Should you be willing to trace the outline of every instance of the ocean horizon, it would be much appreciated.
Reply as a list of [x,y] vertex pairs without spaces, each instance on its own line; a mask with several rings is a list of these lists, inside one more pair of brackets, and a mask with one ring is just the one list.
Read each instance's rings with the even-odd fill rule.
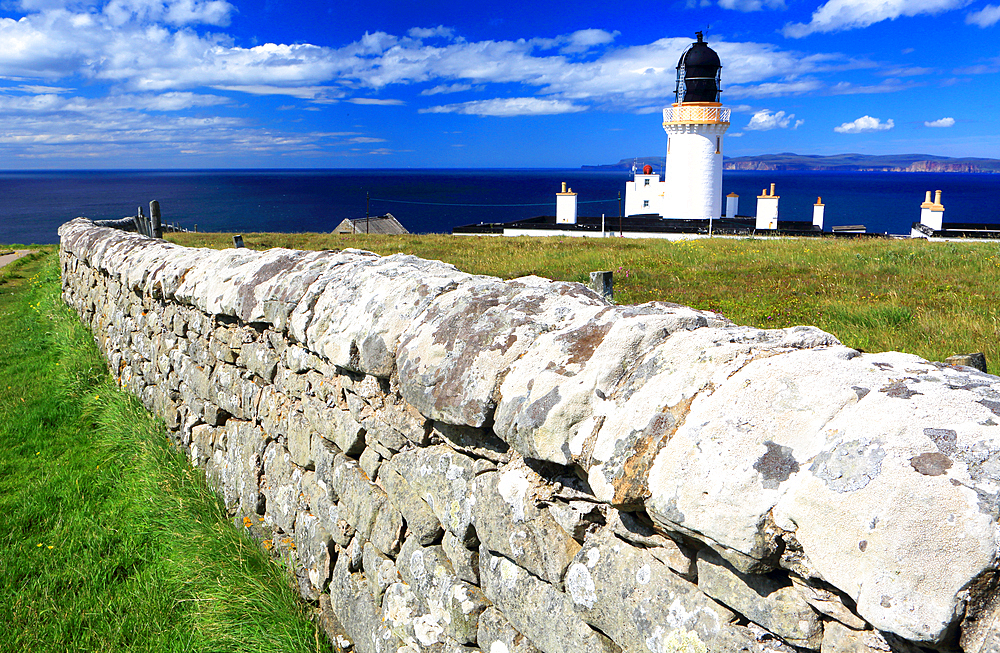
[[[72,218],[116,219],[136,214],[138,206],[146,213],[151,199],[160,202],[163,221],[191,229],[236,233],[262,231],[291,232],[330,232],[344,219],[391,213],[412,233],[449,233],[456,226],[523,219],[555,213],[555,196],[564,181],[579,195],[579,215],[617,217],[630,172],[528,168],[524,169],[273,169],[0,171],[0,244],[58,243],[57,227]],[[946,222],[1000,223],[1000,175],[979,173],[830,172],[804,171],[727,171],[723,173],[723,195],[739,194],[739,215],[755,215],[757,194],[774,182],[779,199],[779,220],[811,221],[813,204],[819,196],[825,205],[825,226],[864,224],[871,233],[908,234],[911,223],[917,221],[925,191],[942,190]]]

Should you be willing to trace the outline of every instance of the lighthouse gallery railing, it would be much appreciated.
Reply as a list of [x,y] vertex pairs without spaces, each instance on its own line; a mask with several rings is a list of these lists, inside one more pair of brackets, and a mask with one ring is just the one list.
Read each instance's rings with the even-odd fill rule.
[[730,123],[731,109],[717,106],[682,105],[664,108],[663,113],[664,123]]

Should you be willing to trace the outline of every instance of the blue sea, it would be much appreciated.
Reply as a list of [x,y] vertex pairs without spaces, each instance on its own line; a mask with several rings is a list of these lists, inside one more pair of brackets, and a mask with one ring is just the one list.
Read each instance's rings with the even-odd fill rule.
[[[564,180],[578,194],[580,215],[618,216],[619,198],[631,173],[555,169],[481,170],[237,170],[0,172],[0,243],[56,243],[58,225],[80,215],[93,219],[112,219],[135,215],[138,205],[147,211],[150,200],[159,200],[164,221],[200,231],[245,232],[329,232],[344,219],[391,213],[413,233],[448,233],[455,226],[483,222],[500,222],[554,214],[555,194]],[[904,234],[918,218],[925,191],[942,189],[946,222],[1000,223],[1000,175],[944,173],[854,173],[725,171],[722,194],[737,193],[740,197],[740,215],[754,215],[756,196],[773,182],[780,197],[779,219],[811,221],[813,204],[820,195],[826,207],[826,230],[835,225],[865,224],[869,232]]]

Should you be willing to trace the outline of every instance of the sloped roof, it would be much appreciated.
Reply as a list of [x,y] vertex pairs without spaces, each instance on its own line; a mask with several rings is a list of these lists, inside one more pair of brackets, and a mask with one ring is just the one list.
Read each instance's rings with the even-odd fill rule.
[[390,212],[382,216],[375,216],[367,218],[347,219],[343,220],[335,229],[333,233],[343,234],[352,233],[367,233],[388,235],[399,234],[408,234],[408,231]]

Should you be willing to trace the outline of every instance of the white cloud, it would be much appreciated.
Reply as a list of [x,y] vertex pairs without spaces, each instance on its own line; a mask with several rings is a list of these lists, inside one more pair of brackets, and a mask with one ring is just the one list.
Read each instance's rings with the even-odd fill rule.
[[583,29],[566,35],[562,35],[551,38],[534,38],[527,42],[530,46],[544,50],[559,48],[563,54],[577,54],[585,52],[595,47],[612,43],[620,33],[619,31],[609,32],[602,29]]
[[438,106],[422,109],[420,113],[453,113],[470,115],[506,117],[532,115],[547,115],[573,113],[583,111],[585,107],[561,100],[548,100],[531,97],[494,99]]
[[404,101],[397,99],[358,98],[351,98],[346,101],[358,105],[392,106],[398,106],[405,105]]
[[[760,110],[753,114],[749,123],[744,129],[751,131],[765,131],[780,128],[788,128],[792,120],[794,120],[794,114],[787,114],[783,111],[772,113],[768,110]],[[796,128],[799,124],[800,123],[796,123]]]
[[834,128],[836,133],[853,134],[866,133],[889,130],[894,127],[894,120],[888,119],[884,124],[877,118],[866,115],[852,122],[848,122]]
[[810,23],[787,23],[781,31],[786,37],[799,38],[818,32],[831,32],[865,27],[886,20],[893,20],[901,16],[910,17],[923,14],[936,14],[966,6],[972,0],[829,0],[813,12]]
[[758,11],[765,9],[785,9],[786,7],[784,0],[719,0],[719,6],[725,9],[735,10],[743,12]]
[[172,0],[168,1],[156,0],[111,0],[104,8],[103,12],[113,25],[121,25],[132,21],[147,22],[161,22],[176,26],[200,24],[219,26],[229,26],[235,7],[224,0]]
[[439,85],[432,88],[423,90],[420,94],[426,96],[440,94],[446,94],[471,90],[472,86],[468,84],[456,83],[455,84],[445,85]]
[[567,45],[560,49],[565,53],[581,53],[597,46],[610,44],[621,33],[617,31],[611,32],[601,29],[586,29],[576,31],[569,35]]
[[1000,21],[1000,6],[989,4],[979,11],[969,13],[966,17],[966,23],[977,25],[983,28],[989,27]]
[[412,28],[406,33],[411,37],[415,39],[444,38],[449,39],[454,38],[454,29],[440,25],[433,28]]
[[954,118],[950,117],[945,117],[940,119],[932,121],[925,121],[924,124],[927,127],[939,128],[952,127],[955,123]]

